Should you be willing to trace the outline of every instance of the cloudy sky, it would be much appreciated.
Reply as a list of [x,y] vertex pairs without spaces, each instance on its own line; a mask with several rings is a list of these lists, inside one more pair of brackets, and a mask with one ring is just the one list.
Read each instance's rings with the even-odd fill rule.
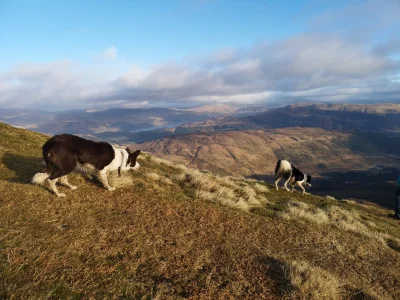
[[60,1],[0,0],[0,108],[32,108],[51,109],[119,107],[180,106],[210,103],[256,104],[295,98],[325,101],[341,101],[368,100],[388,102],[400,100],[400,0],[346,1],[337,0],[333,1],[232,1],[210,0],[142,1]]

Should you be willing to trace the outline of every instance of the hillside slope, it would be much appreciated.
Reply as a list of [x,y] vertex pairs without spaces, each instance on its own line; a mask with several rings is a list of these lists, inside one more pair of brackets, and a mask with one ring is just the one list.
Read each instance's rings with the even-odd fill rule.
[[265,128],[282,128],[298,126],[301,127],[316,127],[328,130],[350,130],[379,131],[398,131],[400,128],[400,104],[391,104],[390,106],[378,105],[291,105],[245,118],[249,122]]
[[160,157],[191,167],[226,175],[247,176],[258,174],[273,174],[277,159],[287,159],[305,171],[315,175],[322,172],[329,171],[367,169],[380,165],[399,166],[399,159],[395,145],[397,141],[380,134],[348,133],[333,131],[327,131],[316,128],[289,128],[287,129],[218,132],[186,135],[169,137],[138,145],[142,149]]
[[400,126],[400,103],[364,104],[325,104],[297,103],[255,114],[245,117],[235,117],[229,116],[210,119],[203,121],[189,123],[178,126],[175,131],[176,134],[195,133],[222,131],[234,131],[257,130],[296,127],[308,128],[306,127],[320,128],[326,130],[359,130],[373,132],[399,132]]
[[142,167],[139,171],[125,174],[122,179],[114,178],[111,183],[118,187],[115,193],[102,189],[97,182],[78,174],[71,175],[70,182],[79,186],[76,191],[65,190],[67,199],[56,198],[45,189],[29,183],[31,176],[41,169],[41,146],[47,137],[42,135],[0,124],[0,299],[89,298],[147,299],[235,299],[239,298],[258,299],[398,299],[400,295],[398,288],[400,271],[400,234],[397,221],[386,217],[389,211],[375,206],[361,205],[351,202],[275,190],[261,182],[216,176],[188,169],[145,154],[138,156]]

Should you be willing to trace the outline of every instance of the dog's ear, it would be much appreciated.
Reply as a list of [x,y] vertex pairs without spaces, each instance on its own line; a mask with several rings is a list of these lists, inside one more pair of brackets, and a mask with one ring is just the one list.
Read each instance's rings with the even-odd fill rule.
[[129,148],[128,146],[125,150],[129,153],[131,153],[130,149]]
[[131,158],[133,161],[136,160],[141,151],[139,150],[134,151],[136,152],[130,153]]

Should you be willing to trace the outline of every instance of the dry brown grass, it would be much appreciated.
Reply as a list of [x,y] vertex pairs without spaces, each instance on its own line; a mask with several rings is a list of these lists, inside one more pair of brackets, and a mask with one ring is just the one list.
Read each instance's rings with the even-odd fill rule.
[[[42,169],[40,148],[46,137],[0,124],[0,299],[273,299],[321,297],[329,293],[347,299],[400,299],[400,292],[396,283],[400,275],[400,240],[399,223],[386,217],[388,211],[379,207],[338,202],[332,199],[276,191],[272,188],[265,192],[256,187],[257,183],[214,176],[207,173],[197,173],[160,161],[145,153],[138,156],[142,167],[137,171],[123,174],[122,178],[112,177],[112,183],[119,188],[113,193],[103,189],[98,182],[79,174],[71,175],[70,182],[79,186],[76,192],[60,187],[68,196],[64,199],[56,198],[45,189],[28,183],[33,174]],[[344,222],[361,230],[357,220],[370,231],[389,235],[387,246],[357,231],[344,229],[337,224]],[[307,217],[321,219],[317,214],[321,209],[329,219],[328,223],[307,221]],[[257,205],[248,203],[252,197],[258,201]],[[289,206],[294,208],[293,214],[288,213]],[[287,213],[289,218],[276,217]],[[166,184],[162,180],[170,180],[173,184]],[[186,173],[195,174],[187,179]]]
[[295,218],[306,219],[317,224],[321,224],[332,225],[342,230],[357,233],[373,239],[386,245],[389,238],[394,238],[386,233],[379,230],[374,222],[368,221],[363,221],[357,210],[353,209],[351,210],[340,207],[336,205],[332,205],[324,210],[307,204],[302,202],[289,202],[286,209],[279,215],[285,219],[293,219]]
[[[188,188],[192,188],[195,196],[200,199],[210,201],[216,202],[223,205],[247,211],[252,207],[259,206],[267,201],[263,195],[258,195],[256,190],[250,186],[247,182],[236,180],[240,183],[238,183],[232,178],[221,177],[215,176],[209,173],[191,169],[187,169],[186,171],[175,176],[176,180],[179,181],[182,186]],[[259,194],[268,190],[258,183],[258,192]],[[260,193],[259,189],[263,190]]]
[[253,187],[256,191],[261,192],[268,192],[269,190],[266,186],[261,184],[257,182],[256,182]]
[[322,209],[311,207],[307,204],[302,202],[289,202],[285,211],[280,214],[284,219],[303,218],[313,222],[317,224],[325,224],[329,223],[329,218],[326,213]]
[[311,266],[309,263],[305,262],[294,261],[289,264],[288,273],[288,277],[295,290],[290,295],[290,299],[319,300],[319,299],[332,300],[342,299],[341,285],[342,286],[338,278],[320,268]]
[[[160,164],[166,166],[170,166],[168,167],[174,166],[172,165],[174,164],[169,161],[159,158],[155,156],[150,156],[151,161],[156,162],[154,163]],[[184,165],[179,165],[182,166]]]
[[122,173],[121,175],[123,176],[119,177],[117,172],[110,172],[109,178],[108,176],[110,186],[118,188],[127,187],[132,187],[134,183],[133,182],[130,176],[127,174]]

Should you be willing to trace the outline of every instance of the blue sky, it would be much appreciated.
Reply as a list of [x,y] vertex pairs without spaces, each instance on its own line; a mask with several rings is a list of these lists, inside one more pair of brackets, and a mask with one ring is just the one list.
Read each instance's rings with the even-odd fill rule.
[[7,107],[58,107],[63,108],[117,106],[155,106],[161,103],[194,103],[215,102],[252,104],[285,97],[305,97],[315,100],[327,101],[382,98],[382,102],[400,100],[398,87],[400,36],[398,32],[399,24],[400,2],[395,0],[381,1],[241,1],[203,0],[155,1],[32,1],[0,0],[0,105]]
[[[0,23],[0,40],[2,46],[0,50],[1,63],[4,68],[23,62],[42,62],[65,59],[83,62],[89,61],[100,51],[114,45],[118,48],[121,55],[128,60],[155,63],[171,59],[180,59],[186,56],[206,54],[217,49],[233,47],[246,47],[258,42],[274,40],[301,32],[304,28],[305,12],[304,1],[293,1],[289,6],[280,1],[251,1],[251,5],[246,1],[82,1],[14,1],[2,0]],[[309,5],[314,10],[323,10],[325,8]]]

